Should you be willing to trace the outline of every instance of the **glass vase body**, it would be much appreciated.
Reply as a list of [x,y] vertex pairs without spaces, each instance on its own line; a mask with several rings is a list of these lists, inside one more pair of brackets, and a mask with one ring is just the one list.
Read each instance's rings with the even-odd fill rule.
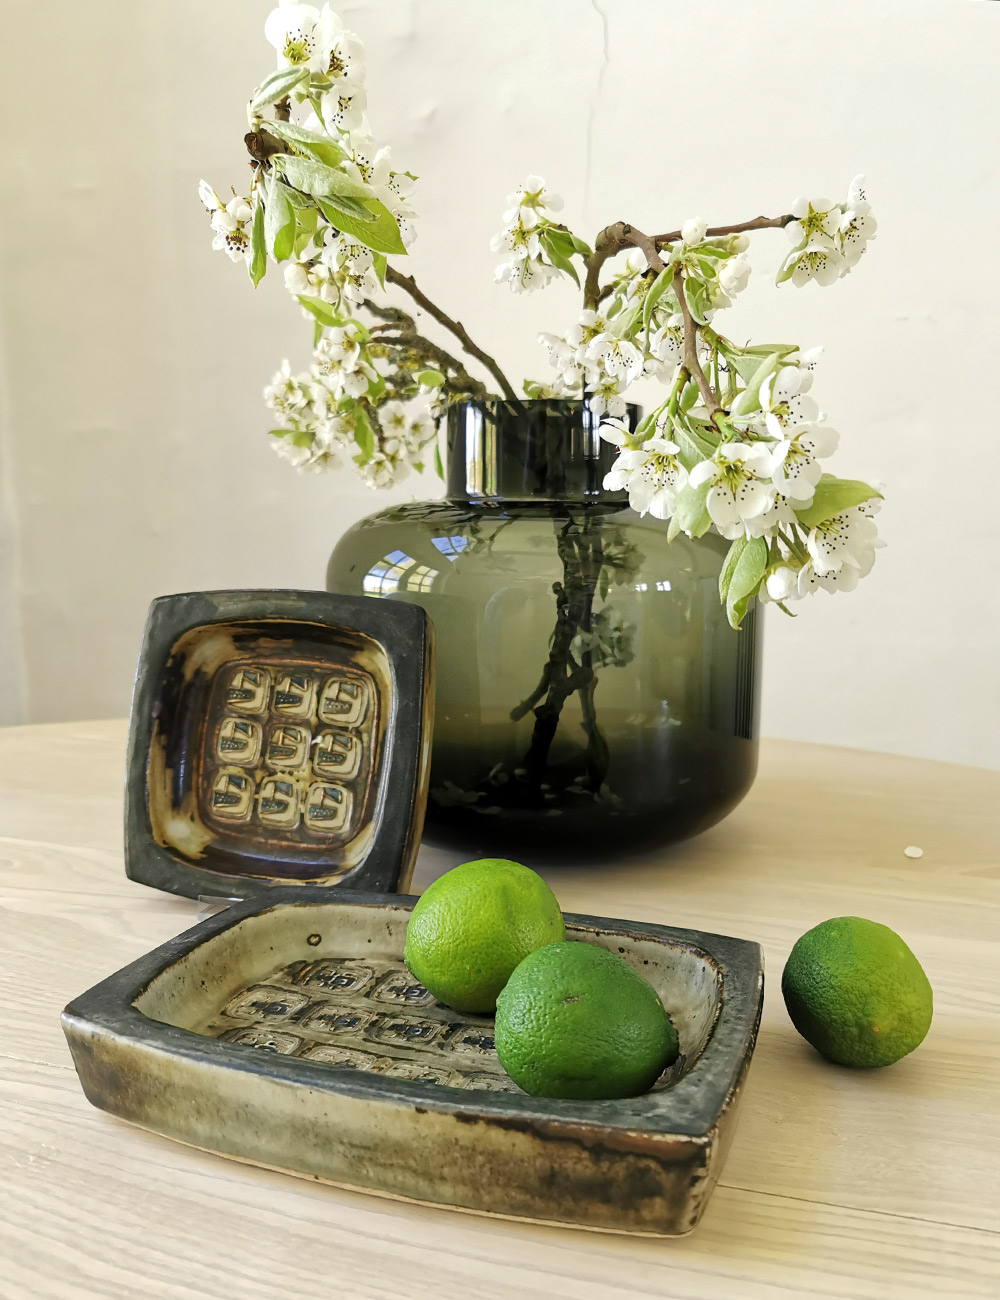
[[715,534],[669,541],[665,522],[630,510],[626,494],[602,487],[616,450],[598,435],[599,420],[581,403],[491,402],[458,404],[448,411],[448,494],[443,501],[395,506],[360,521],[336,545],[328,568],[328,590],[418,603],[426,609],[436,629],[436,696],[431,778],[424,838],[468,856],[514,857],[524,861],[598,862],[661,846],[698,833],[724,817],[746,794],[756,771],[761,629],[753,603],[739,631],[730,626],[718,595],[719,574],[729,543]]

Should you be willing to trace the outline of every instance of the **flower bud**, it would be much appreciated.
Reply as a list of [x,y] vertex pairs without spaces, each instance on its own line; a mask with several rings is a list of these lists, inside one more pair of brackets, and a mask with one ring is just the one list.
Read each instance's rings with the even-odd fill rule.
[[707,231],[707,222],[700,218],[693,218],[684,222],[681,232],[682,241],[689,246],[698,244],[704,239]]

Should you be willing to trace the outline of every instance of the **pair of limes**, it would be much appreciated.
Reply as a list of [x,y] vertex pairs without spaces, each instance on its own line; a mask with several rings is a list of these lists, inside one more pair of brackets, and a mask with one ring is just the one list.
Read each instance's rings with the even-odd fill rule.
[[568,941],[559,904],[542,878],[521,864],[501,859],[483,859],[454,868],[430,885],[415,905],[408,924],[404,958],[408,969],[439,1001],[464,1012],[495,1013],[495,1043],[499,1061],[513,1080],[530,1095],[582,1099],[626,1097],[646,1091],[678,1052],[677,1035],[654,989],[618,955],[588,942]]

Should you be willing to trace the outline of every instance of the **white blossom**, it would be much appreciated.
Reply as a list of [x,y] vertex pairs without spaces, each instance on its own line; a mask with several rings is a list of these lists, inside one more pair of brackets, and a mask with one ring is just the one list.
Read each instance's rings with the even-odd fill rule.
[[340,135],[364,129],[366,124],[365,112],[367,105],[366,93],[363,86],[336,87],[319,101],[323,125],[330,134]]
[[871,510],[862,505],[839,513],[813,527],[807,535],[806,544],[816,575],[821,578],[836,574],[845,566],[859,571],[867,565],[866,572],[873,562],[877,535],[877,529],[871,516]]
[[265,24],[265,37],[278,53],[277,67],[303,67],[314,73],[325,73],[328,69],[333,48],[342,31],[341,24],[326,3],[320,11],[311,5],[292,3],[287,0],[281,0],[279,6],[268,15]]
[[714,524],[723,536],[731,540],[746,533],[745,522],[763,514],[772,505],[775,495],[773,486],[768,481],[771,457],[768,448],[760,443],[727,442],[720,445],[711,458],[699,462],[689,473],[690,486],[697,487],[707,482],[711,484],[706,497],[706,506]]
[[588,385],[588,406],[593,415],[620,418],[626,415],[628,408],[625,398],[620,394],[617,379],[613,377],[609,377],[592,385]]
[[339,399],[345,396],[357,398],[367,394],[370,382],[377,378],[377,373],[362,354],[360,341],[351,325],[327,330],[316,346],[312,371],[317,380]]
[[811,373],[792,365],[784,365],[762,383],[759,392],[759,400],[764,423],[769,434],[776,439],[785,438],[785,429],[815,421],[820,413],[816,403],[805,391],[811,384]]
[[497,283],[509,283],[512,290],[517,293],[534,291],[545,287],[558,273],[554,268],[538,260],[530,258],[519,258],[512,261],[500,264],[496,269],[494,277]]
[[875,236],[877,224],[865,195],[863,175],[857,175],[851,183],[846,204],[838,226],[837,241],[844,263],[840,275],[844,274],[857,263],[864,251],[868,241]]
[[599,364],[606,375],[618,378],[627,385],[636,379],[642,374],[644,363],[643,354],[637,346],[625,339],[616,337],[609,333],[601,333],[590,342],[586,354],[588,359]]
[[672,315],[666,322],[650,335],[644,369],[646,374],[654,375],[665,380],[669,380],[680,363],[683,350],[683,318],[679,315]]
[[839,442],[839,435],[834,429],[812,426],[798,426],[790,436],[783,438],[772,451],[771,477],[777,491],[794,502],[798,509],[812,502],[822,471],[819,459],[833,454]]
[[349,157],[344,166],[345,172],[353,179],[370,187],[376,196],[396,218],[416,215],[407,200],[414,189],[414,180],[404,173],[394,172],[391,167],[391,147],[385,146],[377,149],[371,137],[360,131],[351,131],[348,139]]
[[[627,489],[630,507],[642,515],[649,513],[660,519],[668,519],[673,512],[676,495],[686,484],[688,479],[687,471],[678,459],[679,445],[663,437],[655,436],[646,440],[637,448],[621,448],[614,464],[603,480],[604,488],[611,491]],[[609,437],[603,426],[601,432],[610,441],[616,441],[614,436]],[[620,433],[621,425],[611,430],[612,436]]]
[[506,224],[512,224],[520,214],[527,212],[535,213],[544,211],[559,212],[563,207],[562,197],[546,190],[544,179],[536,175],[529,175],[524,184],[507,198],[508,206],[502,217]]
[[516,220],[492,237],[490,246],[493,252],[507,252],[514,262],[528,258],[536,259],[540,256],[541,250],[538,229],[538,219],[534,212],[527,211],[518,214]]
[[550,363],[557,372],[559,386],[571,391],[578,390],[588,376],[588,370],[579,355],[579,347],[571,345],[568,340],[552,333],[543,332],[538,335],[538,342],[548,349]]
[[338,297],[337,288],[330,267],[315,257],[306,257],[302,260],[289,262],[284,269],[284,281],[287,289],[292,295],[318,298],[327,303],[335,303]]
[[811,388],[814,374],[824,350],[821,345],[810,349],[798,351],[789,355],[785,360],[785,364],[797,367],[799,373],[798,392],[805,393]]
[[841,213],[840,206],[825,198],[808,199],[800,196],[792,206],[791,212],[796,219],[785,227],[786,234],[793,244],[802,245],[817,237],[832,242],[838,230]]
[[751,267],[748,259],[741,255],[729,260],[724,263],[719,272],[719,283],[724,293],[730,297],[734,296],[745,288],[751,271]]
[[355,90],[363,85],[366,72],[366,58],[363,43],[355,34],[341,27],[334,39],[325,73],[332,83],[336,93]]
[[308,376],[292,376],[288,359],[284,359],[269,385],[264,390],[264,400],[284,428],[294,425],[308,416],[312,398],[308,382]]
[[238,195],[225,204],[205,181],[200,181],[199,194],[211,216],[211,224],[215,234],[212,245],[214,250],[223,251],[235,262],[242,261],[249,262],[251,254],[251,239],[250,228],[253,218],[251,201]]
[[368,247],[357,242],[351,237],[336,233],[328,227],[319,260],[330,270],[332,279],[339,287],[344,298],[355,304],[360,304],[378,292],[379,285],[374,270],[374,255]]

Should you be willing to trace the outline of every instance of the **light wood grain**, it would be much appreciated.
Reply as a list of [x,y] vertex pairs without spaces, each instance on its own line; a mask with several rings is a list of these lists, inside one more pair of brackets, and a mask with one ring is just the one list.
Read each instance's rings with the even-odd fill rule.
[[[769,978],[762,1029],[729,1162],[699,1230],[684,1240],[653,1242],[486,1220],[337,1191],[208,1156],[117,1123],[89,1107],[78,1087],[59,1028],[57,1011],[74,994],[196,921],[197,907],[126,881],[121,858],[121,793],[125,725],[115,722],[0,730],[0,1297],[9,1300],[85,1297],[261,1297],[326,1294],[360,1300],[655,1296],[680,1300],[771,1300],[778,1297],[997,1297],[1000,1284],[1000,775],[975,769],[786,743],[765,744],[761,774],[747,802],[719,828],[668,853],[607,867],[544,872],[567,910],[691,925],[758,939],[765,948]],[[796,936],[821,919],[846,912],[869,916],[899,929],[923,962],[935,990],[935,1023],[921,1050],[887,1071],[857,1074],[826,1065],[793,1033],[779,995],[780,968]],[[416,892],[457,859],[425,848],[413,883]],[[914,842],[925,850],[921,860],[906,859],[901,850]]]

